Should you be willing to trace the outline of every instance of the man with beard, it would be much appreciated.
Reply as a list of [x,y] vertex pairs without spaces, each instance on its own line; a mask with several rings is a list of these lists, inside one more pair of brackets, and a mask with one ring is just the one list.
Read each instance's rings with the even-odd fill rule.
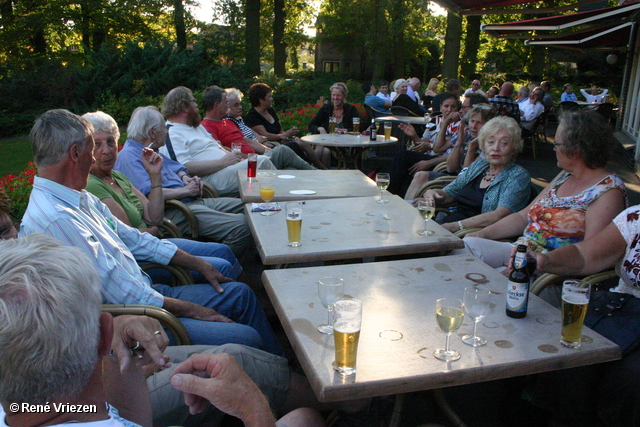
[[[185,165],[190,176],[200,176],[216,188],[221,196],[239,197],[238,181],[236,175],[238,170],[247,170],[248,162],[241,155],[229,151],[216,141],[202,125],[197,103],[190,89],[181,86],[173,89],[164,97],[162,108],[162,113],[167,119],[166,125],[168,130],[166,145],[160,149],[161,153]],[[260,155],[257,160],[257,169],[276,169],[268,157]]]

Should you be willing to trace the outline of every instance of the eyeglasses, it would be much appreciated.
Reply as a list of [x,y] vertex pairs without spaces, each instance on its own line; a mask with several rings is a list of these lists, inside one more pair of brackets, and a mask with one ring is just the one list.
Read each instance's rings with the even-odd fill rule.
[[558,143],[554,142],[553,145],[554,147],[566,145],[565,143]]
[[243,105],[239,102],[234,103],[229,105],[231,107],[239,108]]
[[477,109],[486,110],[493,110],[493,108],[491,105],[485,104],[473,104],[472,107]]
[[9,233],[13,230],[11,229],[16,229],[20,225],[20,221],[15,221],[10,225],[4,228],[0,229],[0,238],[4,239],[4,238],[8,237]]

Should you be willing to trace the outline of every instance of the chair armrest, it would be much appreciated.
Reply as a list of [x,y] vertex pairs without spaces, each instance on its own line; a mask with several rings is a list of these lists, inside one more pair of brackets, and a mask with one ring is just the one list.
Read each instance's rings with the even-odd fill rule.
[[588,282],[593,285],[608,279],[615,277],[617,277],[617,274],[615,270],[610,270],[598,273],[586,277],[581,280],[583,280]]
[[182,234],[178,227],[170,220],[167,218],[163,218],[163,224],[159,226],[162,233],[162,237],[178,238],[182,238]]
[[216,198],[220,197],[220,196],[216,188],[208,182],[202,181],[203,187],[203,197],[208,198]]
[[163,308],[151,306],[141,305],[109,304],[102,304],[102,311],[109,313],[115,316],[128,314],[129,315],[145,315],[150,317],[156,319],[173,334],[177,345],[190,345],[191,343],[189,335],[185,327],[178,318]]
[[189,225],[191,237],[193,239],[197,239],[199,236],[199,228],[197,219],[193,213],[187,205],[175,199],[169,199],[165,201],[165,209],[172,208],[178,209],[185,217],[187,220]]
[[141,265],[141,269],[146,272],[153,269],[163,269],[168,271],[172,276],[172,281],[171,286],[187,286],[193,283],[193,279],[190,272],[182,267],[178,266],[157,264],[158,263],[145,263],[147,264]]

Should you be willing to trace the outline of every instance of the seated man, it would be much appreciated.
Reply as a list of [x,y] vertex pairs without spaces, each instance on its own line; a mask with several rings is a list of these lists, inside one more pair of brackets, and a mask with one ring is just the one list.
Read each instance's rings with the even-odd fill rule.
[[381,97],[375,95],[375,86],[370,82],[364,82],[361,87],[365,95],[364,105],[368,105],[374,109],[374,113],[376,117],[379,117],[390,114],[390,108],[392,104],[390,100],[385,100]]
[[603,100],[608,93],[608,89],[599,88],[595,86],[593,86],[589,89],[590,93],[588,93],[586,89],[580,89],[581,94],[585,97],[586,101],[590,103],[600,103],[604,102]]
[[544,92],[542,97],[541,102],[544,107],[544,109],[547,109],[553,107],[554,103],[553,99],[551,95],[551,83],[548,81],[541,81],[540,86]]
[[386,101],[392,102],[391,101],[391,100],[389,92],[389,83],[385,80],[381,80],[378,85],[379,91],[376,95],[377,96]]
[[512,117],[518,122],[520,119],[520,113],[518,103],[513,100],[514,85],[510,82],[504,82],[501,87],[499,94],[489,100],[489,103],[493,106],[496,111],[496,115]]
[[[240,257],[251,242],[251,235],[244,213],[244,205],[239,198],[202,198],[200,181],[198,177],[189,175],[184,166],[158,153],[162,158],[162,195],[165,199],[178,199],[187,205],[198,219],[199,232],[202,237],[223,243],[230,247],[236,256]],[[147,107],[139,107],[133,112],[127,128],[128,139],[118,155],[113,169],[124,174],[143,195],[149,197],[152,189],[150,177],[143,164],[143,148],[148,147],[156,151],[165,144],[166,130],[163,117],[156,107]],[[178,209],[170,208],[165,211],[165,216],[176,224],[184,234],[188,236],[189,226],[185,217]]]
[[[282,354],[282,350],[254,294],[245,284],[234,282],[220,274],[212,265],[177,248],[174,244],[159,239],[128,226],[115,217],[107,207],[85,189],[93,159],[92,123],[65,110],[50,110],[37,119],[30,134],[35,163],[38,168],[28,206],[21,225],[20,236],[38,232],[53,236],[70,246],[77,246],[92,259],[101,279],[103,301],[107,303],[151,305],[164,308],[178,317],[185,326],[194,343],[209,344],[239,343],[264,349],[275,354]],[[150,278],[139,269],[136,259],[164,264],[173,264],[197,271],[210,283],[178,287],[151,284]],[[226,282],[223,289],[219,282]]]
[[445,94],[452,94],[457,96],[461,89],[461,84],[460,80],[456,79],[449,79],[446,84],[445,92],[440,94],[435,95],[432,101],[432,109],[433,113],[441,111],[441,103]]
[[242,154],[254,153],[263,154],[270,158],[272,162],[277,169],[286,169],[313,170],[315,168],[298,156],[292,149],[285,145],[279,145],[270,150],[256,139],[246,138],[233,121],[227,119],[229,107],[227,100],[227,93],[222,89],[217,86],[210,86],[205,91],[203,98],[203,102],[205,110],[205,117],[200,124],[217,140],[226,148],[231,149],[232,143],[237,142],[242,143]]
[[518,91],[517,96],[516,103],[521,104],[523,102],[528,102],[528,98],[530,93],[530,91],[529,87],[525,85],[525,86],[520,87]]
[[471,87],[464,92],[465,96],[466,94],[477,93],[482,95],[486,95],[485,94],[480,88],[481,86],[481,82],[476,79],[472,81]]
[[[239,193],[237,175],[237,170],[247,170],[248,162],[239,154],[228,152],[219,142],[212,138],[208,131],[200,125],[201,119],[192,91],[187,88],[181,86],[173,89],[165,96],[162,107],[162,113],[167,119],[168,137],[166,145],[160,149],[161,153],[186,166],[189,174],[199,176],[217,189],[221,196],[239,197]],[[258,156],[257,169],[276,169],[268,157]]]
[[[260,390],[231,356],[224,354],[198,354],[179,366],[166,363],[171,357],[161,355],[169,340],[158,321],[144,316],[119,316],[114,319],[109,314],[101,313],[99,278],[90,260],[80,249],[67,247],[52,237],[40,234],[33,234],[20,239],[0,242],[0,251],[3,267],[0,273],[0,321],[3,325],[0,334],[0,374],[0,426],[76,425],[146,427],[162,425],[155,417],[174,402],[157,402],[146,387],[157,393],[156,380],[161,380],[165,394],[180,398],[180,393],[168,385],[169,379],[157,378],[161,374],[176,371],[171,384],[193,395],[200,395],[213,402],[220,408],[250,425],[258,417],[265,426],[275,426],[268,400],[275,404],[283,400],[287,384],[279,385],[289,375],[286,360],[255,350],[235,345],[205,348],[208,353],[227,349],[247,367],[248,373],[263,380]],[[284,417],[284,424],[292,426],[324,426],[316,412],[299,409]],[[156,364],[165,370],[151,376],[145,385],[145,375],[153,365],[142,367],[140,362]],[[178,350],[202,353],[203,347],[181,346]],[[23,403],[49,408],[38,412],[26,409]],[[208,375],[197,379],[189,374],[196,369]],[[136,342],[141,348],[135,352]]]
[[523,128],[529,131],[532,130],[536,120],[543,112],[545,108],[541,101],[544,94],[542,88],[538,87],[533,90],[529,96],[529,101],[520,103],[519,105],[520,111],[520,123]]

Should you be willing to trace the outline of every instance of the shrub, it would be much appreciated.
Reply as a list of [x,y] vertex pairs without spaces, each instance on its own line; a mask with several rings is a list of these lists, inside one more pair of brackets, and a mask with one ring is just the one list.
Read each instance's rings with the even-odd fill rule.
[[25,170],[17,175],[11,174],[0,178],[0,188],[8,195],[12,202],[11,205],[11,212],[16,218],[21,219],[25,212],[33,185],[33,181],[37,171],[33,162],[29,162]]

